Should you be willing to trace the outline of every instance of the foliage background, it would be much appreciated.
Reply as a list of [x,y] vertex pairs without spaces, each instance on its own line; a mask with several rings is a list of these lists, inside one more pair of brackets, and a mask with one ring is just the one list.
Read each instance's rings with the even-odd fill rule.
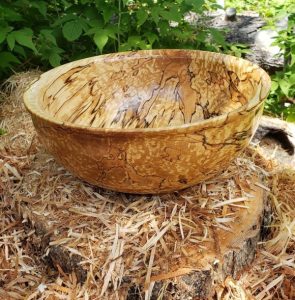
[[[0,5],[0,82],[15,72],[38,67],[45,70],[70,61],[104,53],[141,49],[164,48],[175,48],[198,49],[212,51],[218,51],[241,57],[245,51],[243,46],[231,45],[226,42],[223,33],[205,25],[207,11],[218,8],[214,0],[178,0],[174,1],[164,0],[75,0],[71,1],[63,0],[44,1],[40,0],[1,0]],[[284,117],[291,121],[295,119],[294,101],[295,81],[294,68],[295,64],[294,11],[294,5],[291,0],[267,0],[263,1],[255,0],[240,1],[236,0],[228,0],[225,5],[236,7],[240,12],[249,9],[256,10],[268,21],[268,25],[272,26],[278,18],[289,15],[289,28],[281,33],[276,42],[285,52],[286,67],[282,72],[278,72],[272,77],[273,83],[272,91],[266,106],[266,112]],[[198,13],[198,21],[196,25],[192,25],[183,17],[193,12]]]
[[[174,48],[205,49],[211,51],[218,51],[225,43],[223,35],[217,30],[205,28],[200,21],[199,26],[192,27],[183,17],[186,13],[195,12],[202,16],[203,11],[208,10],[211,5],[203,0],[179,0],[175,1],[151,0],[140,1],[118,0],[77,0],[73,1],[61,0],[48,1],[30,0],[2,0],[0,4],[0,70],[2,78],[11,73],[11,69],[18,70],[34,66],[40,66],[46,69],[70,61],[89,56],[112,52],[140,49],[163,48]],[[171,22],[178,22],[178,27],[171,27]]]

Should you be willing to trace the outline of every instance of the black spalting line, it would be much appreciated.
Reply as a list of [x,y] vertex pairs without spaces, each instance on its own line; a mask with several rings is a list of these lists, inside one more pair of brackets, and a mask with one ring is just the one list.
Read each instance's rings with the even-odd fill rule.
[[[104,100],[100,101],[101,99],[100,97],[98,100],[98,103],[96,103],[94,108],[91,110],[93,111],[87,114],[91,117],[92,115],[93,117],[91,121],[90,120],[90,125],[92,125],[94,121],[97,116],[99,110],[101,110],[101,108],[105,105],[106,101],[106,99],[102,98]],[[94,104],[96,99],[92,99],[91,103],[89,107],[90,107]],[[94,112],[94,110],[96,106],[96,110]]]
[[[153,90],[152,95],[142,106],[142,111],[146,107],[146,103],[150,101],[153,97],[155,102],[157,98],[157,96],[155,97],[154,93],[158,90],[158,94],[165,86],[167,81],[172,78],[179,78],[176,76],[171,76],[167,78],[165,78],[165,82],[163,84],[164,74],[165,76],[165,69],[162,73],[161,80],[158,88],[157,88]],[[140,118],[136,117],[140,115],[139,108],[140,104],[139,103],[138,108],[136,114],[129,117],[129,120],[126,120],[128,110],[127,108],[124,112],[125,115],[123,119],[123,123],[126,125],[129,123],[131,123],[137,119],[139,123]],[[138,60],[136,65],[132,67],[133,70],[140,67],[145,63],[146,63],[151,60],[149,59],[140,64]],[[119,121],[121,117],[122,113],[123,112],[119,112],[115,118],[113,119],[112,124],[113,124]],[[151,122],[147,122],[144,117],[144,126],[151,126],[155,121],[155,116]],[[95,119],[95,115],[90,121],[90,125],[92,125]],[[148,115],[150,110],[152,106],[152,103],[146,114],[146,116]],[[94,113],[98,110],[97,106],[94,112],[93,110],[90,115]],[[180,110],[182,113],[184,118],[184,114],[183,111],[180,106]],[[166,65],[166,69],[172,62],[170,62]],[[180,93],[176,94],[176,98],[181,96],[178,94]],[[171,114],[175,116],[175,112]],[[163,87],[159,89],[160,86],[161,87],[161,86]],[[171,117],[170,119],[169,123],[170,121],[171,123]],[[84,110],[83,114],[86,111]],[[75,120],[77,119],[76,117]]]
[[[87,109],[91,106],[91,102],[87,103],[85,104],[87,105],[85,105],[78,110],[74,112],[74,114],[69,118],[73,118],[72,122],[74,122],[81,116],[82,116],[85,111],[87,111]],[[75,113],[76,115],[74,118]]]
[[[180,80],[179,76],[175,75],[165,78],[165,71],[173,62],[169,61],[162,73],[159,84],[156,88],[153,89],[151,97],[143,102],[145,103],[140,102],[135,109],[133,108],[127,108],[117,112],[117,115],[112,120],[111,124],[115,124],[119,122],[123,113],[122,125],[125,126],[134,122],[137,121],[136,129],[142,125],[146,128],[152,126],[158,116],[153,117],[152,121],[148,122],[146,118],[149,114],[154,102],[158,99],[159,92],[163,91],[168,81],[173,78]],[[232,94],[232,90],[238,93],[243,100],[247,101],[245,97],[241,94],[236,85],[236,81],[240,82],[238,75],[234,72],[225,70],[226,77],[222,79],[225,80],[229,83],[229,93]],[[190,114],[188,122],[191,122],[192,118],[196,113],[196,107],[197,105],[202,108],[204,120],[219,114],[214,114],[208,110],[210,105],[208,99],[204,107],[199,103],[200,97],[194,102],[194,111]],[[179,91],[179,82],[175,87],[173,94],[175,95],[175,101],[179,102],[179,110],[182,114],[184,122],[186,122],[185,115],[186,106]],[[89,123],[91,127],[98,115],[98,113],[105,105],[107,99],[101,102],[101,94],[95,106],[90,113],[91,119]],[[89,105],[83,106],[83,103],[77,108],[69,119],[74,118],[73,123],[92,106],[95,100],[92,100]],[[193,59],[185,59],[189,62],[187,66],[187,74],[190,79],[190,88],[200,96],[200,92],[192,88],[192,81],[195,77],[194,73],[190,71],[190,65]],[[54,97],[67,85],[70,85],[74,80],[70,78],[84,69],[91,64],[82,67],[78,67],[71,69],[81,68],[79,70],[69,76],[65,81],[66,84],[56,93]],[[153,58],[148,58],[143,61],[137,60],[135,65],[131,68],[133,71],[138,70],[145,64],[151,61]],[[209,80],[208,84],[214,83],[215,84],[220,81],[216,73],[207,71],[210,77],[207,81]],[[90,85],[90,95],[95,96],[100,89],[93,93],[94,86],[98,81],[94,77],[86,84]],[[87,85],[85,84],[79,89],[73,95],[62,104],[55,113],[55,116],[60,110],[64,104],[70,100]],[[153,98],[153,102],[149,104],[149,107],[144,117],[140,114]],[[171,113],[168,124],[170,124],[176,113],[175,108]],[[253,86],[252,80],[248,82]],[[163,110],[162,116],[167,111]],[[128,113],[132,115],[127,118]]]
[[[138,107],[138,109],[137,113],[139,117],[139,119],[141,119],[136,126],[136,128],[140,128],[143,124],[144,128],[148,128],[149,126],[155,122],[155,116],[153,119],[150,123],[146,120],[146,118],[149,114],[151,107],[152,109],[153,104],[156,100],[160,92],[161,91],[162,91],[167,81],[168,80],[172,78],[172,77],[175,78],[175,76],[171,76],[165,80],[164,86],[161,85],[163,85],[163,81],[165,76],[165,72],[168,67],[174,62],[172,61],[170,59],[162,72],[162,73],[161,77],[159,81],[158,87],[154,89],[150,98],[146,100],[142,106],[142,108],[140,112]],[[149,107],[145,115],[146,116],[141,116],[141,111],[143,111],[146,109],[145,108],[152,99],[154,99],[152,103],[150,103]],[[157,91],[157,95],[154,96],[154,92],[155,94]]]
[[[121,120],[122,126],[122,128],[126,128],[129,123],[131,125],[136,119],[138,123],[140,121],[139,116],[137,113],[138,110],[140,105],[140,103],[139,101],[136,105],[136,107],[132,107],[132,106],[122,109],[124,110],[119,110],[114,118],[111,123],[112,124],[117,124],[121,118],[122,117],[123,117],[122,122]],[[128,112],[131,112],[132,114],[129,118],[128,120],[127,116]]]
[[171,113],[168,123],[169,125],[174,118],[176,112],[175,111],[174,109]]
[[84,101],[79,104],[75,109],[75,111],[65,120],[68,122],[70,122],[70,119],[74,117],[76,112],[78,112],[81,108],[83,109],[88,102],[86,101],[92,96],[88,96],[88,97],[84,99]]
[[96,80],[98,79],[94,80],[94,78],[92,78],[89,83],[90,87],[90,95],[92,96],[96,96],[96,95],[99,90],[98,88],[97,90],[94,94],[93,90],[96,83],[100,81]]
[[[145,116],[138,126],[140,127],[141,124],[144,123],[144,127],[147,128],[154,124],[154,123],[156,119],[156,115],[151,122],[148,122],[146,119],[146,118],[149,114],[149,113],[152,108],[153,104],[157,99],[159,95],[160,92],[163,91],[168,80],[172,79],[176,79],[179,77],[177,76],[171,76],[167,78],[166,78],[164,83],[162,82],[164,77],[163,75],[159,86],[158,94],[155,97],[153,101],[150,105]],[[145,101],[145,102],[143,106],[142,110],[143,112],[145,105],[146,107],[146,103],[150,101],[153,97],[152,96],[149,100]]]
[[[142,63],[137,62],[137,65],[134,66],[133,69],[138,68],[140,68],[142,65],[143,64],[149,61],[151,59],[147,59]],[[94,111],[93,109],[92,112],[90,114],[91,116],[94,112],[95,113],[100,110],[101,107],[98,107],[99,102],[97,104]],[[75,118],[74,119],[73,121],[76,121],[78,117],[82,116],[80,115],[84,113],[85,113],[87,109],[86,109]],[[91,120],[90,123],[90,125],[92,125],[96,117],[95,115]],[[124,117],[126,124],[130,122],[131,120],[126,120],[126,117]],[[105,100],[101,105],[102,107],[105,103]],[[93,81],[93,85],[94,85],[97,81]],[[116,122],[116,118],[111,122]],[[136,119],[133,116],[133,120]],[[71,118],[74,116],[72,115],[70,118]],[[93,86],[92,86],[91,91],[93,88]],[[84,87],[83,85],[82,89]],[[59,110],[61,108],[60,106]],[[72,98],[74,95],[71,97]],[[74,113],[75,114],[76,110]],[[75,94],[76,96],[76,93]]]
[[82,92],[80,91],[86,87],[84,86],[88,86],[88,82],[86,82],[82,87],[78,88],[74,94],[64,101],[62,103],[59,108],[55,111],[54,116],[56,116],[59,111],[63,108],[65,104],[78,94],[80,92]]
[[[64,82],[70,81],[70,77],[80,72],[85,69],[90,67],[93,63],[89,63],[89,64],[83,66],[79,66],[71,69],[66,72],[68,73],[64,73],[59,76],[48,86],[44,92],[43,97],[43,103],[45,103],[45,97],[47,93],[47,92],[56,82],[67,74],[71,72],[71,71],[74,71],[75,72],[69,76]],[[50,105],[56,100],[56,96],[62,89],[66,87],[66,85],[64,85],[53,95],[55,96],[49,95],[52,97],[52,101],[47,103],[46,108],[49,109]],[[73,70],[77,69],[79,70],[75,71]]]

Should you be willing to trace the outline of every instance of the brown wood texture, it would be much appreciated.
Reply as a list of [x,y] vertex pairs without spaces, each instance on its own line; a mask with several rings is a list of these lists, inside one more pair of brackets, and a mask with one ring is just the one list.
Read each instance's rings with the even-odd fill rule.
[[257,127],[263,108],[263,103],[269,91],[270,80],[267,74],[257,66],[242,59],[220,54],[199,51],[171,50],[153,50],[113,54],[90,58],[70,63],[45,73],[30,88],[24,95],[25,104],[32,116],[34,124],[42,142],[50,153],[69,170],[81,178],[93,184],[114,190],[132,193],[159,193],[182,189],[218,174],[247,146]]

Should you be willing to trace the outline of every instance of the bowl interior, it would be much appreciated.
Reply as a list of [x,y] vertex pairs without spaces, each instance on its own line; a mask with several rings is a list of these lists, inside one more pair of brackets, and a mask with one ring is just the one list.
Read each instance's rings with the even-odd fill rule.
[[39,106],[49,116],[62,122],[66,122],[81,126],[104,128],[151,128],[177,126],[215,117],[240,108],[261,92],[261,69],[244,60],[218,54],[198,51],[167,51],[161,51],[134,55],[130,54],[121,54],[97,57],[92,60],[77,62],[60,67],[55,73],[45,72]]

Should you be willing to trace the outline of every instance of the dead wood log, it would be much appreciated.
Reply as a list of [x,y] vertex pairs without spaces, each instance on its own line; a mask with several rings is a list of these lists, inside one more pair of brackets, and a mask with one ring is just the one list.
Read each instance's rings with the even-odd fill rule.
[[223,30],[227,30],[226,36],[226,40],[231,43],[235,43],[242,44],[249,46],[250,50],[245,56],[245,58],[254,63],[257,64],[271,74],[283,69],[284,65],[284,58],[282,54],[282,56],[274,55],[272,52],[265,48],[265,45],[261,45],[257,43],[256,39],[258,31],[262,29],[262,27],[266,25],[266,23],[257,13],[248,11],[241,14],[237,14],[234,21],[226,19],[224,13],[210,14],[209,26],[215,28]]
[[262,150],[265,155],[272,158],[276,159],[281,166],[286,165],[295,168],[295,124],[291,123],[275,118],[263,116],[260,122],[260,124],[253,139],[253,142],[258,143]]
[[271,138],[276,141],[280,143],[283,149],[291,155],[294,155],[295,151],[295,124],[290,123],[277,118],[268,117],[264,115],[261,119],[259,126],[254,137],[254,139],[261,141],[265,138]]

